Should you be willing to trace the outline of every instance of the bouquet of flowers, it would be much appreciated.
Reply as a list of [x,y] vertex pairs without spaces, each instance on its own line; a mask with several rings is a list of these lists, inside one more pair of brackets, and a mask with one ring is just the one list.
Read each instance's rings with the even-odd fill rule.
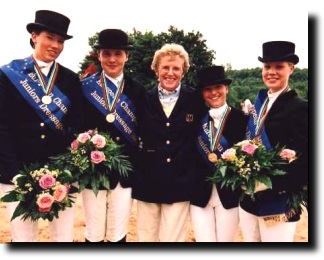
[[11,221],[17,217],[22,215],[22,219],[25,220],[29,218],[33,221],[35,221],[41,218],[47,220],[52,221],[54,217],[58,218],[59,211],[64,211],[67,207],[71,207],[74,202],[69,194],[70,187],[72,188],[71,184],[73,179],[69,171],[63,171],[46,166],[41,168],[38,164],[32,164],[21,171],[12,179],[15,186],[15,189],[2,196],[1,201],[6,202],[20,201],[12,216]]
[[231,148],[226,150],[216,162],[217,169],[211,180],[234,190],[241,187],[243,191],[243,196],[248,195],[253,199],[255,198],[256,188],[257,185],[264,185],[269,188],[272,188],[271,177],[277,175],[283,175],[287,173],[281,169],[280,165],[288,164],[297,158],[295,151],[289,149],[281,148],[277,146],[273,149],[267,150],[263,144],[257,144],[251,140],[245,140],[236,144]]
[[60,168],[72,172],[75,179],[79,185],[79,191],[82,191],[86,186],[90,185],[95,194],[98,195],[99,187],[102,186],[109,190],[109,175],[113,169],[123,176],[127,176],[129,171],[132,170],[132,166],[128,159],[128,156],[122,154],[122,150],[123,146],[118,144],[113,141],[109,134],[97,131],[97,128],[77,135],[75,140],[72,142],[68,152],[50,158],[53,160],[53,164]]

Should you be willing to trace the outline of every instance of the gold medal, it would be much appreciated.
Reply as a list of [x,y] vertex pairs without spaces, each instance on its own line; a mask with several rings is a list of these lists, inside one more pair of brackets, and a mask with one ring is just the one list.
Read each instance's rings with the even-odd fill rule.
[[218,159],[216,154],[214,153],[209,153],[208,156],[209,161],[213,163],[216,163]]
[[113,113],[109,113],[106,117],[106,121],[110,123],[114,122],[115,118],[115,115]]
[[261,144],[261,142],[262,144],[261,139],[259,134],[258,136],[254,137],[253,142],[257,145]]
[[46,95],[44,95],[41,100],[42,100],[42,103],[47,105],[51,103],[52,102],[52,98],[50,96]]

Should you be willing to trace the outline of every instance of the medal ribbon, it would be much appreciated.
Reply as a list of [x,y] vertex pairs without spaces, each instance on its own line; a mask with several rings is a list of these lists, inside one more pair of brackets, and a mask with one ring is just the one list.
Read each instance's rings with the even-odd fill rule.
[[225,124],[224,124],[229,113],[231,109],[229,106],[227,106],[225,111],[222,115],[218,128],[215,127],[214,124],[213,120],[210,120],[209,123],[209,131],[210,147],[210,151],[213,152],[215,151],[216,146],[218,143]]
[[30,56],[22,60],[15,60],[7,65],[1,67],[0,70],[3,71],[13,85],[19,92],[30,106],[32,107],[39,117],[43,120],[45,124],[58,133],[62,134],[66,133],[63,124],[63,119],[66,115],[71,106],[71,102],[58,87],[54,87],[51,95],[57,99],[63,104],[66,109],[63,110],[62,108],[53,102],[47,105],[41,102],[41,98],[43,94],[43,90],[39,86],[39,81],[35,72],[34,67],[34,62]]
[[[120,88],[121,91],[116,94],[118,96],[116,104],[114,114],[116,119],[110,124],[118,129],[129,142],[130,144],[135,145],[137,144],[136,121],[136,109],[134,105],[130,99],[126,95],[122,94],[122,89],[123,87]],[[101,76],[103,75],[99,72],[81,81],[82,85],[82,91],[84,95],[100,112],[103,116],[107,116],[107,101],[105,97],[107,98],[106,89],[102,86],[104,86]],[[109,91],[116,87],[108,78],[107,83],[109,86]],[[128,107],[126,112],[125,107]],[[124,86],[124,83],[121,84]],[[113,91],[116,92],[117,90]]]
[[[262,126],[263,126],[268,112],[267,111],[267,107],[269,102],[269,98],[267,97],[265,101],[262,105],[257,121],[255,131],[255,136],[259,136],[261,131]],[[280,94],[280,95],[288,91],[289,89],[288,85]]]
[[54,60],[54,67],[50,75],[48,82],[46,84],[46,80],[43,73],[42,74],[41,69],[33,57],[32,56],[34,63],[34,68],[38,78],[43,90],[45,95],[47,95],[51,93],[55,83],[57,77],[58,71],[58,65]]
[[256,125],[255,132],[255,136],[258,136],[260,133],[262,127],[264,123],[266,116],[266,114],[267,106],[269,102],[269,98],[267,98],[265,102],[263,104],[260,110],[260,113],[259,113]]
[[104,98],[105,100],[106,106],[108,110],[110,113],[114,113],[116,109],[117,104],[124,87],[124,78],[122,81],[121,85],[117,87],[116,93],[114,93],[114,96],[111,101],[111,99],[107,90],[108,89],[109,89],[114,92],[111,88],[108,87],[108,86],[104,72],[103,70],[102,73],[100,77],[100,80]]
[[[199,152],[206,163],[210,168],[213,171],[217,170],[216,169],[216,165],[209,160],[208,156],[210,153],[210,143],[211,141],[209,135],[210,130],[209,127],[210,117],[207,113],[206,115],[202,120],[199,129],[198,135],[196,141],[196,148],[197,146]],[[227,149],[233,145],[233,143],[228,141],[223,135],[220,135],[216,151],[215,152],[218,158],[219,157],[220,157],[223,152]]]

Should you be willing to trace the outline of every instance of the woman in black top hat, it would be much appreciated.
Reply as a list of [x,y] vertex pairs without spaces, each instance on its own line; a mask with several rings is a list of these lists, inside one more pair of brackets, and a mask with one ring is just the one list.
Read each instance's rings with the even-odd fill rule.
[[[135,156],[138,144],[137,129],[137,123],[138,107],[144,95],[145,88],[124,73],[124,66],[128,59],[133,47],[128,44],[128,37],[126,33],[121,30],[115,29],[107,29],[100,32],[98,42],[95,47],[98,51],[98,57],[101,64],[102,71],[98,72],[92,76],[82,80],[82,87],[83,93],[87,100],[84,105],[85,112],[86,130],[97,128],[100,131],[108,132],[113,139],[119,144],[124,145],[124,154],[129,156],[134,168],[136,163]],[[86,188],[82,192],[86,226],[85,233],[86,242],[102,242],[106,239],[109,242],[126,242],[126,237],[128,230],[129,218],[131,213],[132,203],[131,193],[132,181],[135,172],[130,172],[127,177],[121,177],[118,172],[112,172],[109,178],[110,186],[110,190],[102,187],[96,197],[90,186]]]
[[243,139],[245,135],[245,131],[248,117],[240,110],[232,106],[228,105],[226,99],[232,80],[225,78],[224,66],[212,66],[201,70],[197,74],[199,82],[198,89],[202,91],[202,96],[205,102],[205,115],[201,122],[196,140],[196,145],[198,153],[197,158],[197,166],[192,194],[190,209],[190,216],[196,242],[233,242],[238,228],[239,218],[239,213],[238,208],[239,202],[240,190],[233,191],[224,187],[222,189],[220,184],[214,185],[208,178],[213,176],[216,169],[215,163],[224,151]]
[[[73,37],[67,34],[70,19],[63,15],[52,11],[44,10],[38,10],[35,16],[35,22],[27,24],[27,30],[31,35],[30,43],[34,50],[33,54],[25,59],[15,60],[0,68],[0,179],[2,191],[6,192],[14,188],[11,180],[25,164],[38,162],[46,164],[48,157],[64,152],[72,140],[74,132],[79,132],[82,120],[81,100],[82,96],[79,78],[77,74],[59,64],[56,60],[63,50],[65,41]],[[59,217],[49,223],[49,233],[51,241],[64,242],[72,242],[74,235],[74,207],[59,212]],[[10,222],[12,242],[32,242],[37,241],[37,223],[17,218]],[[18,202],[5,204],[11,217]]]
[[[279,145],[289,149],[295,150],[298,158],[283,169],[288,173],[280,176],[272,176],[272,190],[264,185],[256,185],[257,195],[254,202],[247,195],[240,204],[240,219],[244,241],[249,242],[293,242],[297,222],[300,218],[300,213],[294,211],[287,204],[287,198],[293,193],[300,191],[308,182],[308,101],[298,97],[296,91],[290,88],[289,83],[289,79],[295,69],[295,65],[299,62],[299,58],[295,53],[295,43],[284,41],[271,41],[263,44],[263,57],[257,57],[263,63],[262,74],[263,81],[267,88],[259,91],[254,105],[250,111],[247,133],[248,137],[262,143],[268,149]],[[266,119],[260,117],[263,113]]]

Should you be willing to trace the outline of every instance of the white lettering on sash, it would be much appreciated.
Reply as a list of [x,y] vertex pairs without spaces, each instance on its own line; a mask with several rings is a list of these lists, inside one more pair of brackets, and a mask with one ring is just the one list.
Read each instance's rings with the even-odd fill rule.
[[53,99],[53,103],[54,103],[60,108],[63,113],[67,114],[68,110],[66,106],[62,103],[62,100],[58,97],[57,97]]
[[208,123],[204,123],[202,127],[203,127],[203,131],[208,135],[209,135],[209,130]]
[[[57,97],[53,99],[53,103],[57,105],[63,113],[67,114],[68,113],[68,109],[67,108],[63,103],[61,99],[62,98]],[[39,80],[35,73],[29,73],[28,76],[35,82],[39,82]],[[53,98],[53,93],[50,93],[47,95]],[[40,102],[40,98],[35,94],[38,100],[39,101],[35,103],[38,103]],[[26,84],[28,84],[27,81]],[[27,88],[26,90],[28,91]],[[32,97],[34,98],[33,95]]]
[[216,146],[217,150],[220,152],[222,152],[224,150],[220,143],[219,142]]
[[56,129],[63,130],[63,126],[61,122],[55,117],[48,108],[46,104],[42,104],[38,106],[44,111],[44,112],[48,117],[54,124]]
[[247,130],[246,134],[246,138],[249,140],[251,140],[251,131],[249,130]]
[[21,81],[19,82],[21,85],[33,99],[37,104],[41,101],[40,99],[35,92],[35,89],[31,88],[31,87],[28,83],[26,78],[24,81]]
[[35,82],[38,82],[39,84],[39,80],[36,74],[37,73],[31,73],[33,72],[29,73],[28,72],[28,76]]
[[117,114],[116,115],[116,119],[123,128],[126,133],[130,135],[133,140],[136,141],[137,139],[135,133],[133,132],[132,131],[122,118]]
[[129,109],[128,104],[124,101],[122,101],[121,104],[121,106],[127,114],[131,117],[133,123],[134,122],[136,121],[136,118],[132,111]]
[[106,104],[104,98],[99,95],[98,94],[96,91],[95,89],[95,91],[91,93],[91,95],[100,105],[106,109],[107,109]]
[[258,124],[257,123],[258,116],[256,111],[255,108],[253,108],[250,113],[252,114],[253,120],[254,125]]
[[203,141],[200,135],[198,138],[198,142],[201,147],[206,154],[209,154],[210,152],[209,148],[207,146]]

